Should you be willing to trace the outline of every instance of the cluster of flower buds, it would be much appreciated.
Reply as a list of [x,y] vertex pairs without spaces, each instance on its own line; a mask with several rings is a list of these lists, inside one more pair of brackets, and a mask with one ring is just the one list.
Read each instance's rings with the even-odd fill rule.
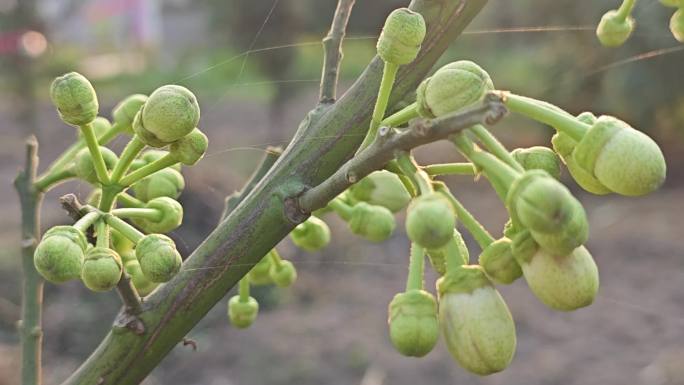
[[[207,137],[197,128],[200,112],[195,96],[186,88],[175,85],[161,86],[149,96],[138,94],[129,96],[116,105],[112,112],[112,122],[98,115],[99,105],[96,93],[90,82],[80,74],[74,72],[55,78],[50,90],[50,97],[64,123],[80,128],[78,139],[50,168],[47,179],[54,183],[71,178],[78,178],[91,184],[94,188],[87,205],[81,209],[83,216],[73,226],[56,226],[47,231],[34,253],[34,263],[40,274],[49,281],[57,283],[80,278],[87,287],[94,291],[106,291],[118,286],[127,275],[140,296],[146,296],[161,283],[168,281],[181,270],[182,259],[173,240],[164,234],[179,227],[183,218],[183,208],[177,200],[185,186],[180,165],[193,165],[203,157],[208,145]],[[119,134],[127,135],[131,139],[119,156],[105,145]]]
[[[597,27],[596,32],[599,41],[603,46],[610,47],[617,47],[622,45],[629,39],[635,28],[635,20],[631,15],[637,0],[623,0],[621,6],[617,9],[609,10],[603,15]],[[669,24],[670,31],[675,39],[680,42],[684,42],[684,1],[680,0],[660,0],[661,4],[667,7],[676,9],[671,18]]]

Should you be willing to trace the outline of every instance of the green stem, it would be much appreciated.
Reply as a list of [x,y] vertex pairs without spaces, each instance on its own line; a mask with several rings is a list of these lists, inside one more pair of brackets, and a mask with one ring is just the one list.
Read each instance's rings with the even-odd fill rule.
[[111,210],[111,214],[121,218],[132,218],[147,219],[153,221],[159,221],[162,214],[160,210],[149,208],[120,208]]
[[636,3],[636,0],[623,0],[622,4],[621,5],[617,11],[616,16],[620,21],[625,22],[630,15]]
[[461,163],[453,163],[435,164],[424,166],[423,169],[427,174],[431,176],[448,175],[475,175],[477,172],[476,168],[473,163],[467,162],[463,162]]
[[421,195],[429,194],[434,191],[432,187],[432,183],[430,177],[416,165],[412,157],[407,152],[402,152],[397,157],[397,164],[403,173],[417,188]]
[[141,179],[165,168],[172,166],[178,162],[177,158],[173,154],[169,153],[158,159],[132,172],[121,179],[119,183],[124,186],[130,186],[132,185]]
[[443,183],[436,184],[435,189],[446,197],[450,201],[456,212],[458,218],[463,225],[473,237],[481,248],[483,249],[492,243],[495,239],[484,227],[462,204],[449,190]]
[[96,223],[96,247],[109,248],[110,244],[108,224],[105,220],[101,220]]
[[104,212],[110,212],[118,196],[122,190],[121,186],[117,185],[103,185],[101,191],[100,203],[99,204],[98,209]]
[[121,233],[125,237],[134,243],[137,244],[145,235],[141,232],[123,220],[112,215],[105,215],[104,219],[111,227]]
[[400,110],[381,121],[380,126],[397,127],[402,125],[419,116],[416,102],[415,102]]
[[142,201],[136,198],[125,192],[123,192],[117,195],[117,202],[121,203],[122,206],[129,208],[144,208],[146,204]]
[[118,123],[114,122],[110,128],[101,135],[98,139],[98,143],[101,145],[105,145],[115,138],[117,135],[124,131],[124,127],[123,127]]
[[239,301],[243,303],[245,303],[249,301],[250,295],[250,285],[249,280],[246,275],[244,278],[240,279],[239,284],[238,293],[239,291]]
[[338,198],[335,198],[328,203],[329,207],[333,209],[343,220],[348,221],[350,220],[352,213],[352,207],[351,207]]
[[406,286],[406,291],[413,290],[422,290],[424,286],[424,259],[425,251],[422,247],[415,243],[411,243],[409,266],[409,271]]
[[463,255],[458,243],[457,239],[453,238],[445,245],[443,250],[445,257],[446,267],[447,273],[455,268],[469,263],[469,255]]
[[553,127],[559,131],[565,133],[578,142],[591,126],[580,121],[563,111],[558,111],[561,109],[546,102],[542,102],[535,99],[509,93],[506,93],[503,98],[504,103],[510,111],[524,115],[534,120],[544,123]]
[[487,150],[510,166],[515,170],[519,172],[525,172],[524,168],[519,164],[505,147],[493,134],[482,125],[478,124],[470,128],[470,129],[484,146]]
[[73,227],[82,232],[85,233],[90,226],[91,226],[102,216],[100,212],[92,211],[80,218],[77,222],[73,224]]
[[112,172],[111,179],[112,183],[118,183],[124,174],[129,168],[133,161],[137,156],[145,147],[145,143],[141,141],[137,135],[134,135],[124,149],[119,160],[118,161]]
[[280,255],[276,249],[274,248],[268,253],[270,257],[272,262],[274,263],[276,267],[280,268],[282,265],[282,259]]
[[370,126],[367,134],[357,152],[361,151],[370,145],[375,139],[377,132],[385,113],[399,66],[393,63],[385,62],[383,72],[379,89],[371,119]]
[[92,125],[90,123],[80,127],[87,146],[91,155],[97,178],[103,184],[109,184],[109,177],[106,165],[100,150],[97,138],[96,139]]
[[75,172],[69,168],[65,169],[57,169],[44,174],[36,181],[34,185],[37,190],[42,191],[46,191],[59,184],[63,182],[76,176]]

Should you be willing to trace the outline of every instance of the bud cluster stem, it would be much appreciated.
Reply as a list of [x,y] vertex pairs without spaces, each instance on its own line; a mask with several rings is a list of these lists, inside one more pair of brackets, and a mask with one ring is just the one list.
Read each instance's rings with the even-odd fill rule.
[[422,290],[424,286],[424,260],[425,250],[413,241],[411,244],[410,250],[409,271],[406,286],[406,291],[413,290]]
[[111,179],[112,183],[118,183],[129,168],[131,164],[139,153],[144,149],[145,145],[139,138],[137,135],[134,135],[126,146],[121,154],[121,156],[117,163],[112,172]]
[[93,163],[98,180],[102,183],[105,184],[109,183],[110,179],[108,173],[104,160],[99,147],[99,143],[95,135],[92,124],[90,123],[80,126],[87,146],[93,160]]
[[550,125],[560,132],[565,133],[578,142],[588,130],[590,126],[578,120],[559,108],[537,100],[532,98],[522,96],[509,93],[503,93],[502,98],[505,105],[510,111],[521,114],[539,122]]
[[450,201],[456,212],[458,218],[463,225],[471,234],[481,248],[483,249],[490,245],[495,240],[489,232],[485,228],[462,204],[449,190],[443,183],[435,183],[435,190],[445,196]]
[[389,62],[385,62],[379,90],[372,116],[370,126],[366,136],[358,151],[359,152],[369,146],[375,138],[379,127],[386,111],[393,85],[395,80],[399,65]]

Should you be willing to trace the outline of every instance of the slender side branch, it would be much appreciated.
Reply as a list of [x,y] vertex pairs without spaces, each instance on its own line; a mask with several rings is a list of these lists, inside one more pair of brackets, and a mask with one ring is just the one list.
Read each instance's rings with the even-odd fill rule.
[[339,69],[343,54],[341,46],[345,35],[347,25],[355,0],[338,0],[331,27],[327,35],[322,41],[324,52],[324,61],[321,78],[320,89],[319,103],[332,103],[335,101],[338,81]]
[[327,204],[330,196],[335,196],[342,192],[354,183],[374,171],[380,169],[389,161],[394,158],[397,151],[408,151],[419,146],[439,140],[469,128],[475,124],[484,123],[493,124],[504,116],[506,111],[500,97],[490,94],[482,103],[462,111],[431,120],[414,120],[407,130],[400,132],[384,127],[380,131],[377,138],[372,144],[342,166],[329,178],[317,186],[303,193],[299,199],[299,209],[305,213],[313,211],[323,207]]

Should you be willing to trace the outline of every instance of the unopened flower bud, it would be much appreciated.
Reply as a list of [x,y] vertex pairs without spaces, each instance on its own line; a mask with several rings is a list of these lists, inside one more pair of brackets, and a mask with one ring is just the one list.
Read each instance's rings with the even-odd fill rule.
[[453,230],[456,224],[456,218],[452,207],[449,201],[442,195],[438,193],[430,193],[415,198],[409,205],[405,225],[410,240],[427,249],[438,249],[446,245],[453,236]]
[[312,216],[304,222],[295,227],[290,234],[290,237],[294,244],[304,250],[312,252],[319,250],[327,246],[330,241],[330,230],[327,224],[322,219]]
[[257,300],[250,296],[246,302],[240,301],[239,295],[236,295],[231,297],[228,303],[228,316],[231,323],[234,326],[241,329],[249,327],[255,320],[258,314],[259,306]]
[[396,225],[394,217],[390,210],[382,206],[371,205],[364,202],[360,202],[353,206],[351,216],[348,223],[350,229],[353,233],[373,242],[381,242],[389,238],[392,234]]
[[287,287],[296,281],[297,275],[296,270],[294,266],[291,261],[285,260],[281,260],[280,263],[271,263],[269,274],[270,274],[271,278],[276,285],[280,287]]
[[171,168],[165,168],[142,179],[131,187],[137,198],[144,202],[160,197],[168,197],[174,199],[178,198],[185,186],[185,182],[181,173]]
[[84,255],[87,245],[87,241],[83,233],[79,230],[71,226],[55,226],[50,229],[44,234],[43,238],[36,248],[34,254],[34,265],[43,278],[54,283],[60,283],[80,277],[84,259]]
[[200,131],[199,129],[195,128],[188,134],[170,145],[170,151],[180,163],[191,166],[197,163],[204,155],[208,147],[208,139],[205,134]]
[[132,126],[135,116],[145,103],[147,99],[147,95],[137,94],[132,94],[121,101],[112,109],[112,117],[115,124],[119,125],[123,132],[131,135],[134,133]]
[[250,270],[247,276],[251,284],[256,285],[268,285],[273,283],[273,280],[270,274],[271,265],[272,263],[270,255],[267,254]]
[[406,356],[421,357],[429,353],[437,342],[439,334],[439,327],[437,313],[437,302],[432,294],[423,290],[410,290],[404,293],[400,293],[395,296],[389,305],[389,325],[391,341],[397,351]]
[[540,169],[545,171],[555,179],[559,179],[561,171],[560,166],[561,162],[559,156],[554,151],[547,147],[539,146],[534,146],[529,148],[518,148],[512,151],[511,154],[516,161],[520,163],[522,167],[526,170]]
[[355,200],[366,202],[372,205],[376,205],[383,206],[395,213],[406,207],[411,197],[398,176],[392,172],[381,170],[372,173],[353,185],[349,189],[349,193]]
[[155,209],[159,211],[159,216],[155,219],[134,219],[133,222],[143,230],[148,233],[167,233],[177,228],[181,225],[183,218],[183,209],[179,202],[169,197],[159,197],[153,199],[146,203],[145,208]]
[[137,244],[135,249],[138,262],[143,273],[151,282],[167,282],[177,274],[182,264],[182,259],[172,239],[162,234],[148,234],[141,239]]
[[678,9],[672,16],[670,20],[669,27],[671,32],[677,41],[684,43],[684,2],[681,2]]
[[108,291],[115,287],[121,278],[123,268],[120,256],[113,250],[103,247],[94,247],[87,250],[81,275],[81,278],[86,287],[93,291],[99,292]]
[[[78,178],[95,185],[99,184],[92,157],[88,149],[83,149],[75,156],[74,170]],[[118,160],[118,158],[115,153],[106,147],[100,146],[100,151],[104,160],[105,165],[107,169],[111,170],[115,165]]]
[[426,26],[423,17],[418,13],[406,8],[399,8],[390,13],[385,22],[383,29],[377,42],[377,51],[379,56],[386,62],[401,65],[407,64],[413,61],[419,52],[426,33]]
[[603,15],[597,27],[596,34],[601,44],[606,47],[617,47],[622,45],[630,36],[634,30],[635,22],[631,15],[624,18],[619,15],[617,10],[610,10]]
[[196,98],[193,93],[184,87],[176,85],[165,85],[155,90],[149,97],[134,118],[133,128],[142,141],[153,147],[163,147],[176,141],[190,133],[197,126],[200,116],[200,110]]
[[50,90],[50,98],[57,109],[61,119],[66,123],[71,125],[78,126],[85,125],[92,122],[97,116],[99,107],[96,93],[90,82],[81,74],[75,72],[71,72],[56,78],[52,83]]
[[130,277],[134,287],[140,296],[144,297],[151,293],[158,285],[147,278],[144,274],[137,259],[132,259],[124,262],[124,268],[126,272]]
[[521,268],[514,258],[512,248],[512,241],[507,238],[502,238],[495,241],[485,248],[479,256],[479,263],[489,277],[497,283],[502,284],[510,284],[522,276]]

